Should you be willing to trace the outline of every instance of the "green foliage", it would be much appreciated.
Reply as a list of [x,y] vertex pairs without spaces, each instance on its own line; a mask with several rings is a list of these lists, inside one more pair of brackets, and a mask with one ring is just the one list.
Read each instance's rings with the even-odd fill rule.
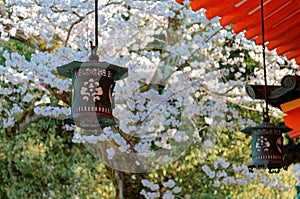
[[[3,47],[3,49],[8,51],[9,52],[17,52],[22,55],[28,60],[30,60],[31,56],[35,51],[34,49],[29,46],[28,46],[23,43],[19,41],[10,39],[9,41],[4,41],[0,40],[0,47]],[[0,64],[3,65],[5,61],[3,57],[0,54]]]
[[[87,152],[83,145],[72,143],[72,132],[68,132],[63,129],[62,121],[46,117],[32,124],[21,134],[14,136],[7,135],[4,129],[0,129],[0,198],[87,198],[113,198],[116,193],[113,171],[107,169]],[[177,185],[182,187],[182,192],[177,195],[181,197],[188,196],[192,199],[243,198],[272,198],[289,197],[296,192],[288,193],[284,190],[278,190],[262,186],[259,178],[246,185],[227,185],[213,186],[214,179],[207,176],[202,168],[205,164],[212,167],[214,162],[220,157],[233,164],[240,165],[251,161],[251,137],[240,133],[237,126],[234,133],[224,129],[220,131],[207,131],[207,126],[202,116],[198,121],[201,128],[206,129],[199,133],[203,140],[207,136],[215,137],[214,147],[207,149],[202,144],[193,145],[176,161],[164,168],[149,174],[151,181],[162,183],[170,179],[176,179]],[[220,69],[227,69],[231,71],[228,75],[224,76],[223,82],[239,79],[234,75],[242,68],[246,69],[241,76],[246,81],[248,75],[253,74],[254,69],[260,65],[253,61],[245,50],[232,50],[227,59],[233,59],[237,57],[244,57],[246,68],[241,63],[233,66],[219,61]],[[35,50],[18,41],[10,40],[6,42],[0,41],[0,45],[10,52],[20,52],[28,61]],[[298,143],[286,138],[286,150],[289,154],[289,163],[299,162],[298,150]],[[257,112],[238,107],[229,103],[228,107],[233,107],[238,110],[239,115],[244,118],[250,118],[257,123],[261,123],[261,114]],[[144,176],[138,176],[138,180],[133,181],[130,174],[123,174],[126,189],[138,193],[141,186],[139,182]],[[278,175],[279,179],[286,184],[291,184],[295,181],[290,170]],[[237,178],[243,176],[230,169],[217,168],[216,172],[226,171],[228,175]],[[162,43],[155,41],[148,46],[152,50],[163,50]],[[226,47],[230,48],[234,40],[227,40],[223,46],[222,54],[228,53]],[[7,96],[1,96],[2,104],[9,106],[11,98]],[[203,56],[198,54],[190,58],[190,62],[202,60]],[[120,15],[124,21],[130,21],[130,13],[125,13]],[[42,93],[34,92],[35,98],[42,98]],[[51,103],[57,104],[59,100],[52,96]],[[4,59],[0,54],[0,64],[4,65]],[[30,104],[23,103],[24,108],[30,108]],[[156,39],[165,39],[160,35],[155,35]],[[173,28],[178,29],[178,23],[176,22]],[[265,171],[255,171],[267,175]],[[20,101],[17,95],[14,101]],[[5,111],[1,115],[5,117]],[[231,121],[238,122],[237,119]]]
[[0,194],[1,198],[40,198],[44,197],[65,198],[71,198],[77,195],[81,198],[97,198],[96,196],[110,198],[113,196],[114,190],[112,184],[105,176],[105,168],[94,159],[85,149],[82,145],[72,144],[72,133],[61,129],[61,122],[50,118],[45,118],[32,125],[22,134],[15,137],[7,137],[3,131],[1,133],[0,154],[1,160],[0,165],[1,171],[0,184]]
[[[15,132],[8,133],[8,129],[0,129],[0,136],[0,198],[72,198],[76,196],[80,198],[112,198],[115,192],[114,188],[110,180],[105,176],[105,166],[97,162],[93,156],[81,145],[72,143],[72,139],[73,133],[65,131],[62,127],[62,121],[46,117],[33,123],[21,134],[15,136]],[[21,42],[13,40],[7,42],[0,41],[0,46],[9,52],[17,52],[24,56],[29,61],[34,50]],[[10,96],[1,96],[1,103],[4,109],[10,109],[13,103],[21,101],[21,94]],[[32,104],[23,102],[21,105],[24,110],[33,108]],[[36,99],[40,99],[43,94],[37,91],[31,91]],[[57,105],[58,101],[55,97],[51,97],[51,103]],[[9,83],[2,83],[1,87],[9,87],[14,86]],[[0,64],[4,65],[5,59],[0,54]],[[1,115],[5,118],[7,113],[2,109]],[[23,122],[21,117],[19,122]]]

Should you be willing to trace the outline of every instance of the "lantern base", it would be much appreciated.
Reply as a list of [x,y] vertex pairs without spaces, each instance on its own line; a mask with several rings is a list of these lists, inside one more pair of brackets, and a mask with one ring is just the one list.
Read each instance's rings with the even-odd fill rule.
[[282,160],[255,160],[248,164],[247,166],[249,170],[249,172],[253,173],[254,172],[254,168],[259,169],[269,169],[269,173],[279,173],[281,168],[284,168],[282,169],[287,170],[288,164]]
[[64,123],[70,125],[76,125],[82,128],[91,129],[104,128],[110,126],[119,125],[119,121],[118,118],[117,118],[112,115],[104,113],[96,113],[94,112],[90,113],[87,112],[83,113],[77,113],[68,115],[64,120]]

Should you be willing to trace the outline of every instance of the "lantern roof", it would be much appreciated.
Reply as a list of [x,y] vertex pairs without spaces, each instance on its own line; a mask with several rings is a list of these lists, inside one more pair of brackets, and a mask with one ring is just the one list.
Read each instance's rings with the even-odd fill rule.
[[285,133],[290,131],[293,130],[284,125],[282,126],[276,126],[273,124],[267,121],[262,121],[264,122],[259,125],[255,127],[248,127],[240,131],[246,134],[250,135],[253,133],[251,132],[255,130],[266,129],[270,129],[268,130],[276,129],[281,131],[281,133]]
[[58,74],[68,78],[72,78],[74,73],[76,69],[83,68],[94,67],[102,69],[111,70],[114,74],[114,79],[115,81],[126,77],[128,76],[127,71],[128,73],[128,69],[123,67],[108,63],[109,62],[101,62],[97,61],[83,62],[73,61],[73,62],[66,64],[57,68]]
[[[296,63],[300,66],[300,0],[264,0],[264,8],[265,16],[264,20],[265,26],[265,42],[269,50],[276,49],[277,55],[285,55],[288,60],[295,59]],[[202,8],[206,9],[206,16],[209,20],[217,16],[220,16],[220,23],[222,27],[233,24],[233,31],[237,34],[245,30],[244,36],[249,40],[254,38],[257,44],[262,44],[260,0],[226,0],[225,4],[223,0],[192,0],[190,5],[193,11],[197,11]],[[185,0],[175,0],[179,3],[183,3]]]

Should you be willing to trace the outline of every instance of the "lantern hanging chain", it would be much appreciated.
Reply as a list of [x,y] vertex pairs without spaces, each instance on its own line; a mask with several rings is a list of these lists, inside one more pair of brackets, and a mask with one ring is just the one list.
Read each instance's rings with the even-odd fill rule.
[[94,34],[95,40],[95,44],[94,46],[92,41],[90,41],[91,47],[91,52],[92,54],[96,54],[98,46],[98,0],[95,0],[95,25],[94,23],[95,27],[95,36]]
[[266,61],[265,44],[265,34],[264,17],[264,9],[263,0],[260,0],[261,12],[261,21],[262,39],[262,43],[263,57],[263,61],[264,79],[264,87],[265,107],[266,105],[265,110],[263,117],[264,117],[264,121],[269,121],[269,115],[268,100],[267,83],[267,74]]

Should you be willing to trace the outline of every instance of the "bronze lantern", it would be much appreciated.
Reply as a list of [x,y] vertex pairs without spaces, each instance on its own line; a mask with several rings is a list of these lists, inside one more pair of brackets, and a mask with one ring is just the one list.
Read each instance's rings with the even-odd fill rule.
[[292,130],[285,126],[275,126],[268,121],[270,120],[266,120],[258,126],[254,127],[249,127],[241,131],[244,133],[252,136],[252,162],[248,166],[249,172],[253,172],[254,168],[259,169],[269,169],[269,173],[279,173],[282,167],[286,171],[288,165],[283,159],[283,141],[282,134]]
[[295,199],[300,199],[300,186],[298,185],[295,186],[297,193],[297,197],[296,195]]
[[118,122],[117,118],[113,116],[112,111],[114,107],[113,92],[116,83],[114,82],[127,76],[127,68],[125,68],[105,62],[99,62],[97,55],[93,54],[88,62],[77,62],[75,61],[57,68],[59,75],[69,78],[72,78],[73,93],[72,98],[72,113],[63,121],[67,124],[75,124],[75,125],[85,129],[102,128],[109,126],[116,125]]
[[57,68],[58,74],[68,78],[72,78],[73,93],[72,94],[72,108],[71,115],[67,116],[64,121],[67,124],[74,124],[84,129],[96,129],[100,127],[103,128],[109,126],[115,125],[118,123],[118,119],[112,115],[112,109],[114,108],[113,91],[116,83],[114,82],[127,76],[128,69],[105,62],[100,62],[97,54],[98,44],[98,0],[95,0],[95,46],[92,41],[90,41],[91,47],[91,54],[88,62],[79,62],[75,61]]

